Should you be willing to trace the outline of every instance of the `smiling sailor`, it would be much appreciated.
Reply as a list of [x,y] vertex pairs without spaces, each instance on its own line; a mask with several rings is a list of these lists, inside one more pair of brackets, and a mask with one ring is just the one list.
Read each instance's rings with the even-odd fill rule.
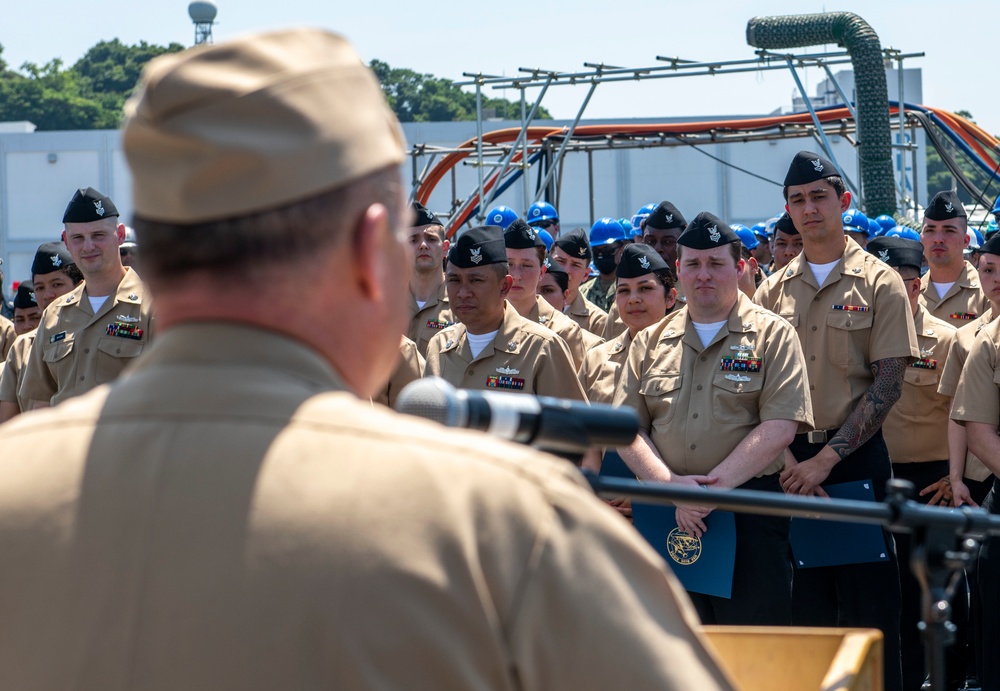
[[133,269],[123,266],[119,250],[125,236],[125,226],[120,223],[118,211],[111,199],[93,188],[78,189],[65,210],[63,239],[73,260],[84,276],[84,283],[46,308],[37,333],[20,392],[21,398],[34,401],[33,409],[53,405],[115,379],[149,345],[152,317],[150,296]]

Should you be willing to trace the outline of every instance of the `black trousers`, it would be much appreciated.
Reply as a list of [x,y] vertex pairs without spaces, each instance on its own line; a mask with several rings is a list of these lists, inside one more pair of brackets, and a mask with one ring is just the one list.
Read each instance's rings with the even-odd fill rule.
[[[883,562],[803,569],[796,568],[793,580],[793,624],[798,626],[853,627],[876,628],[882,631],[884,638],[884,691],[902,691],[900,653],[899,619],[901,608],[899,569],[892,535],[883,529],[889,561]],[[879,430],[860,448],[834,466],[824,485],[867,479],[872,480],[876,501],[884,501],[886,494],[886,484],[891,476],[891,465],[881,432]],[[826,444],[809,444],[806,435],[797,435],[789,449],[798,461],[806,460],[817,454]]]
[[[696,593],[689,593],[702,622],[706,624],[737,625],[790,625],[792,610],[791,588],[793,571],[790,557],[789,534],[790,519],[786,517],[753,515],[748,513],[735,513],[736,544],[732,594],[730,599]],[[782,492],[778,474],[750,479],[738,488],[763,491]]]
[[[994,537],[987,539],[981,550],[978,562],[978,585],[982,614],[981,624],[982,648],[980,681],[983,691],[1000,691],[1000,539]],[[982,505],[992,514],[1000,514],[1000,499],[997,495],[997,482]]]
[[[900,578],[902,601],[900,628],[903,687],[905,691],[919,691],[927,672],[923,643],[918,627],[921,617],[921,590],[909,564],[912,551],[912,536],[908,534],[895,533],[897,556],[900,566]],[[955,643],[946,650],[947,679],[951,687],[958,687],[966,677],[969,628],[968,591],[963,580],[956,592],[953,604],[952,619],[958,629]],[[912,482],[914,486],[914,500],[926,505],[932,495],[920,497],[918,492],[949,474],[948,460],[917,463],[892,463],[894,477]]]

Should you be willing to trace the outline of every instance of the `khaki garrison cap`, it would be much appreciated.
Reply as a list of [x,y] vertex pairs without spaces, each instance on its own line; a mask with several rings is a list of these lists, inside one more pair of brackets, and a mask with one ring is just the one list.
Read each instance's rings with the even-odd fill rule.
[[251,36],[218,45],[199,47],[152,60],[144,71],[141,89],[126,104],[123,136],[125,153],[132,171],[135,213],[150,220],[186,224],[216,220],[272,209],[328,191],[403,160],[405,143],[398,121],[388,106],[377,80],[345,38],[316,29],[298,29]]

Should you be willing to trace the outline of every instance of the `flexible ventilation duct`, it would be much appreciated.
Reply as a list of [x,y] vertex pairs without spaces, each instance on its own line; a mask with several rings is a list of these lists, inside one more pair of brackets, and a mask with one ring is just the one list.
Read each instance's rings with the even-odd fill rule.
[[747,43],[754,47],[772,50],[836,43],[843,46],[850,54],[855,76],[857,124],[859,131],[858,155],[861,161],[862,183],[865,195],[865,211],[870,216],[885,214],[893,215],[897,212],[892,161],[887,88],[881,48],[877,34],[864,19],[848,11],[818,14],[796,15],[751,18],[747,26]]

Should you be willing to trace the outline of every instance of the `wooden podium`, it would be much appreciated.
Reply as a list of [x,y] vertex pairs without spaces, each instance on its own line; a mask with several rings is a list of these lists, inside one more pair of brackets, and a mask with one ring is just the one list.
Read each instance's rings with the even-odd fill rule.
[[881,631],[870,629],[779,627],[705,626],[702,630],[724,666],[741,691],[883,691],[883,639]]

